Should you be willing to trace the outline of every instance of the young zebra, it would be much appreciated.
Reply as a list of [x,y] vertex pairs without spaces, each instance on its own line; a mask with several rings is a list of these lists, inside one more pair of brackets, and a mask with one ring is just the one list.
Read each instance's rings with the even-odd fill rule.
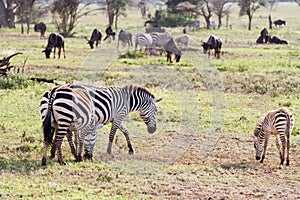
[[[44,137],[44,152],[42,160],[42,165],[45,166],[46,164],[46,159],[47,149],[49,145],[52,145],[53,136],[55,135],[55,137],[53,145],[52,156],[54,156],[55,150],[57,147],[58,162],[62,165],[66,164],[63,159],[62,156],[61,146],[64,136],[67,135],[72,152],[77,161],[82,161],[81,153],[86,134],[91,134],[95,132],[96,125],[95,122],[95,109],[94,104],[88,92],[82,88],[72,88],[64,86],[59,86],[61,87],[56,87],[49,91],[45,93],[41,101],[41,109],[43,125]],[[73,144],[71,135],[72,135],[71,131],[81,131],[79,139],[79,149],[77,153],[75,149]]]
[[[143,88],[132,86],[127,86],[123,88],[113,87],[97,87],[85,85],[70,85],[71,88],[83,88],[88,91],[93,101],[95,106],[96,124],[105,125],[110,122],[112,122],[112,126],[110,132],[109,139],[109,143],[107,149],[107,153],[110,154],[112,153],[112,146],[115,135],[117,129],[120,129],[123,133],[127,141],[127,145],[129,149],[129,154],[135,154],[130,140],[128,131],[122,121],[128,116],[129,112],[136,111],[140,111],[140,116],[143,120],[147,126],[149,133],[154,133],[156,129],[156,114],[157,110],[156,103],[160,102],[163,98],[154,98],[154,96],[145,89]],[[94,150],[91,149],[95,143],[91,135],[90,144],[84,143],[85,147],[85,154],[88,154]],[[95,136],[94,140],[96,140]]]
[[[286,164],[288,167],[289,163],[290,137],[294,124],[294,120],[292,114],[287,110],[283,108],[269,112],[264,118],[262,118],[259,120],[255,127],[253,135],[254,143],[254,147],[256,151],[256,160],[262,160],[260,161],[262,164],[265,157],[268,141],[271,134],[276,135],[276,145],[279,151],[280,157],[280,161],[281,159],[280,165],[283,165],[285,158],[285,150],[287,146],[287,153]],[[282,147],[280,147],[279,138],[281,141]]]
[[135,36],[135,49],[136,51],[139,44],[140,48],[140,51],[142,51],[142,48],[145,47],[145,52],[147,55],[147,51],[151,52],[150,51],[150,49],[153,41],[151,36],[150,35],[150,34],[141,33],[137,33]]

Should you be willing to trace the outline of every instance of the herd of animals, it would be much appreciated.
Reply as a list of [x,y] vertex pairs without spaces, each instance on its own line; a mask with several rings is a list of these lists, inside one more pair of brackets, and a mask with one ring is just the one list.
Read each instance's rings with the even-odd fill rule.
[[[89,85],[77,84],[73,84],[65,86],[57,86],[44,93],[40,105],[43,126],[44,138],[44,152],[41,165],[45,166],[48,146],[52,146],[50,158],[54,158],[57,151],[58,161],[62,166],[66,164],[63,159],[61,145],[65,136],[67,137],[71,151],[77,162],[83,161],[82,152],[84,146],[84,159],[92,159],[93,155],[93,151],[97,136],[96,130],[111,122],[112,125],[109,136],[109,143],[107,149],[108,154],[112,154],[112,145],[117,129],[121,130],[125,136],[129,150],[128,154],[134,154],[134,150],[127,130],[125,126],[122,122],[129,113],[133,111],[139,111],[141,118],[147,126],[149,134],[155,132],[156,128],[156,118],[157,108],[156,104],[162,100],[162,98],[156,98],[144,88],[132,86],[127,86],[123,88],[113,87],[97,87]],[[280,167],[286,160],[286,165],[289,165],[290,138],[294,123],[294,119],[291,112],[283,108],[281,108],[270,112],[258,121],[253,132],[254,147],[256,151],[256,159],[262,163],[265,157],[268,142],[270,135],[275,135],[276,139],[276,145],[279,151],[280,159]],[[145,53],[152,55],[162,54],[165,51],[167,55],[167,61],[174,61],[179,62],[181,54],[181,48],[188,48],[189,38],[186,34],[175,39],[167,32],[152,32],[148,29],[149,33],[137,33],[134,38],[136,51],[139,45],[141,49],[145,47]],[[48,43],[45,52],[46,58],[50,58],[50,53],[54,47],[54,58],[55,56],[55,49],[58,48],[58,59],[62,48],[65,58],[64,41],[63,36],[55,33],[51,33],[48,39]],[[219,58],[222,46],[222,39],[211,34],[207,41],[202,43],[203,52],[210,54],[211,49],[215,51],[215,57]],[[275,36],[271,37],[265,27],[261,32],[261,36],[257,39],[257,43],[266,43],[287,44],[287,42]],[[126,47],[134,46],[132,40],[133,36],[131,32],[121,29],[118,35],[118,49],[120,41]],[[101,44],[102,34],[98,29],[94,29],[90,38],[86,38],[91,49]],[[105,32],[106,36],[104,39],[114,40],[116,34],[109,25]],[[40,31],[43,37],[47,26],[43,22],[35,26],[35,31]],[[154,26],[154,30],[163,30]],[[280,20],[280,24],[284,23]],[[75,138],[73,142],[73,135]]]

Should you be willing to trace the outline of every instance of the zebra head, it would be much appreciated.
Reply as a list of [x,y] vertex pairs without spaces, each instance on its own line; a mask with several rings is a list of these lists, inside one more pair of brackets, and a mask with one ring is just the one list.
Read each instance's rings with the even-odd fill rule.
[[147,126],[148,132],[150,133],[154,133],[156,130],[156,118],[157,108],[156,103],[160,102],[163,99],[161,98],[150,98],[147,102],[143,104],[140,110],[140,116],[143,120]]
[[260,160],[262,156],[263,150],[263,144],[260,143],[257,136],[253,135],[254,145],[254,146],[256,153],[256,160]]

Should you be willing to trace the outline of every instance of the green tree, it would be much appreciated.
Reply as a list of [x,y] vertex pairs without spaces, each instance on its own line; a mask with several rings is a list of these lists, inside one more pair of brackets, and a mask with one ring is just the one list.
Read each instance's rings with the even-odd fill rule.
[[125,0],[106,0],[107,6],[107,11],[109,26],[112,26],[115,21],[115,29],[117,29],[118,18],[121,16],[126,16],[126,5]]
[[267,3],[265,0],[239,0],[238,4],[240,8],[240,10],[239,15],[242,16],[247,15],[248,17],[249,22],[248,23],[248,30],[251,30],[252,23],[252,19],[255,12],[261,7],[266,7]]

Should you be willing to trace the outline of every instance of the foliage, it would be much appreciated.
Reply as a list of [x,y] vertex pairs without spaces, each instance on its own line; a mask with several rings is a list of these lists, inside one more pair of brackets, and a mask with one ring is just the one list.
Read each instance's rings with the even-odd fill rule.
[[25,76],[17,74],[10,74],[7,76],[0,76],[0,89],[21,89],[26,88],[33,82],[29,80],[27,76]]
[[188,18],[183,15],[179,14],[175,14],[167,13],[166,10],[157,10],[155,14],[155,16],[154,20],[159,24],[162,26],[169,27],[185,26],[191,22],[191,19]]
[[117,25],[118,17],[121,16],[126,16],[126,4],[124,0],[106,0],[107,6],[107,11],[109,23],[110,26],[114,25],[113,24],[115,19],[115,27],[117,30]]

